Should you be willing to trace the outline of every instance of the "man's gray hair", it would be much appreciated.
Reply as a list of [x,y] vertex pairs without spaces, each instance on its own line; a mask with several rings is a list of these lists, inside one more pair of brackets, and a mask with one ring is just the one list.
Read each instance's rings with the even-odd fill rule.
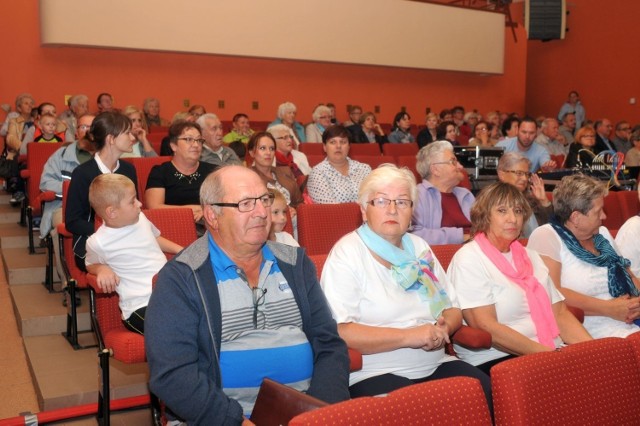
[[418,172],[423,179],[428,179],[431,174],[430,168],[433,162],[437,160],[445,151],[449,151],[453,152],[453,145],[447,141],[435,141],[420,149],[417,155],[417,159],[416,168]]
[[218,116],[216,114],[212,113],[208,113],[201,115],[196,121],[196,123],[203,129],[207,120],[219,120]]

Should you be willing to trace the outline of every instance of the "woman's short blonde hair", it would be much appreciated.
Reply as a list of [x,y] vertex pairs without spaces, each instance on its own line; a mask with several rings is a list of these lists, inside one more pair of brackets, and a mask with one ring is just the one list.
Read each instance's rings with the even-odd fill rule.
[[143,129],[148,132],[148,127],[145,116],[144,112],[140,110],[137,106],[133,105],[129,105],[124,108],[122,112],[128,117],[131,118],[130,115],[137,113],[140,115],[141,120]]
[[358,198],[359,204],[366,209],[370,197],[378,191],[391,183],[403,183],[407,186],[412,201],[415,203],[417,199],[417,187],[415,178],[412,172],[405,167],[399,168],[394,164],[386,163],[380,165],[369,174],[362,182],[359,189]]
[[472,236],[481,232],[485,233],[489,230],[491,222],[491,214],[494,207],[500,205],[505,205],[509,207],[520,207],[523,211],[523,226],[529,219],[532,213],[532,209],[525,197],[516,187],[510,184],[502,182],[496,182],[482,189],[471,208],[470,218],[472,226],[471,231]]

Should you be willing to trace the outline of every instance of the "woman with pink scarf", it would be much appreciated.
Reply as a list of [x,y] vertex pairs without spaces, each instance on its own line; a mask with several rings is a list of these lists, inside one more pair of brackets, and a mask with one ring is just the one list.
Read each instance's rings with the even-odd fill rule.
[[489,332],[492,337],[492,348],[485,350],[470,350],[456,346],[455,350],[459,357],[489,374],[489,370],[493,365],[510,358],[531,353],[555,350],[565,345],[590,340],[591,336],[567,308],[563,297],[555,287],[544,263],[536,252],[521,245],[518,239],[526,222],[532,213],[531,208],[521,192],[511,185],[499,182],[485,188],[477,198],[471,210],[472,233],[473,239],[456,253],[448,269],[449,282],[455,289],[465,322],[469,325]]

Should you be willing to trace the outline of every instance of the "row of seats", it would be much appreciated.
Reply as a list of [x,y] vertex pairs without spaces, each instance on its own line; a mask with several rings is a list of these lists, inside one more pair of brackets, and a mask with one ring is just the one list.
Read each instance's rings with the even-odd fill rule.
[[[491,370],[494,415],[495,425],[576,425],[599,424],[608,425],[637,424],[640,413],[636,396],[640,390],[640,337],[638,333],[626,339],[606,338],[572,345],[559,351],[534,354],[516,358],[500,363]],[[329,424],[338,426],[347,425],[445,424],[492,425],[491,418],[479,382],[465,377],[459,377],[423,383],[392,392],[386,396],[359,398],[324,407],[295,416],[288,424],[298,426]]]

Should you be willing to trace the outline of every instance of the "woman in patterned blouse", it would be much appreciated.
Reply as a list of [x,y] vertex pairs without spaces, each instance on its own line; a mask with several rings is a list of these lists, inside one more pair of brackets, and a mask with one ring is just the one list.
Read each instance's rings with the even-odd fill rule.
[[323,147],[327,157],[312,169],[307,185],[309,195],[315,203],[328,204],[355,202],[357,199],[359,186],[362,181],[371,171],[371,166],[353,160],[348,157],[350,145],[349,138],[349,133],[343,126],[335,125],[325,129],[322,137]]

